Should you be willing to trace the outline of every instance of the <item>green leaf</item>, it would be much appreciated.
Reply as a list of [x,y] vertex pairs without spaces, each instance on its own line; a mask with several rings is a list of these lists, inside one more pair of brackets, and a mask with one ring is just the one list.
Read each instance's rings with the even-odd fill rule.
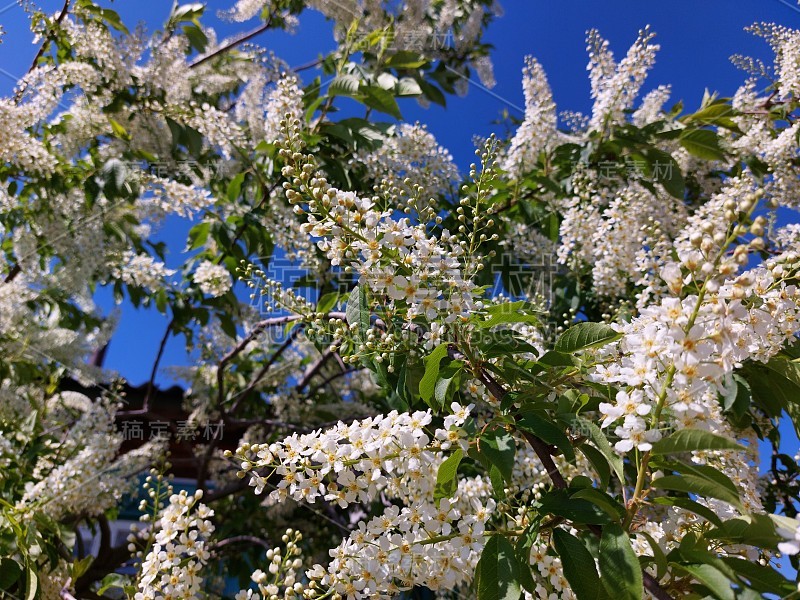
[[601,582],[610,596],[616,599],[625,600],[641,600],[644,594],[642,571],[638,560],[633,550],[628,534],[617,524],[604,526],[601,537],[599,551],[599,563]]
[[407,77],[403,77],[397,84],[395,88],[396,94],[399,96],[418,96],[422,94],[422,90],[418,83],[413,78]]
[[425,359],[425,372],[419,384],[420,395],[425,402],[429,404],[434,395],[437,381],[439,376],[441,360],[447,355],[448,349],[448,343],[445,342],[437,346]]
[[488,462],[499,470],[506,482],[511,481],[516,449],[515,441],[512,435],[502,428],[497,428],[488,431],[479,438],[479,452]]
[[439,410],[448,405],[448,401],[452,398],[453,393],[457,390],[462,370],[462,365],[461,361],[453,361],[443,369],[440,372],[434,388],[434,399],[436,404],[435,408]]
[[763,566],[758,563],[743,559],[723,556],[719,558],[729,567],[734,570],[739,577],[744,580],[755,590],[762,593],[769,593],[778,595],[782,597],[792,593],[797,590],[797,586],[790,581],[781,574],[768,566]]
[[105,593],[104,592],[111,588],[124,588],[129,582],[129,578],[123,575],[116,573],[110,573],[103,578],[100,583],[100,587],[96,593],[101,596]]
[[408,50],[401,50],[389,56],[385,62],[386,66],[399,69],[415,69],[422,66],[428,62],[428,59],[415,52]]
[[189,231],[188,238],[187,250],[194,250],[204,245],[208,237],[210,229],[210,222],[205,221],[193,226]]
[[596,505],[613,519],[620,519],[625,513],[625,508],[618,502],[606,494],[592,487],[586,487],[571,495],[571,499],[584,499]]
[[579,498],[572,498],[567,490],[561,489],[555,489],[544,494],[539,501],[539,512],[555,515],[577,523],[600,524],[605,524],[610,521],[609,516],[595,504],[585,499]]
[[76,560],[72,563],[72,578],[74,582],[83,575],[88,569],[95,557],[91,555],[88,555],[83,558],[84,559]]
[[540,320],[536,315],[525,312],[525,308],[529,303],[519,301],[506,303],[494,306],[487,310],[489,318],[478,322],[479,327],[484,328],[489,328],[500,324],[509,323],[529,323],[540,324]]
[[323,313],[328,313],[335,307],[339,300],[340,296],[338,292],[330,292],[321,296],[318,301],[316,307],[316,312]]
[[559,416],[559,418],[569,424],[574,434],[579,434],[591,441],[594,446],[601,452],[613,470],[620,482],[624,484],[625,480],[624,475],[624,464],[622,458],[616,453],[603,432],[595,423],[581,417],[574,415]]
[[345,74],[336,77],[331,83],[328,88],[328,96],[347,96],[354,97],[358,95],[359,91],[360,81],[357,76],[350,74]]
[[552,531],[555,548],[561,559],[564,575],[573,591],[579,600],[596,600],[602,588],[593,557],[581,541],[563,529],[557,528]]
[[678,141],[690,154],[706,160],[725,160],[726,156],[724,151],[720,146],[719,138],[715,131],[708,129],[686,129],[680,136]]
[[0,590],[8,590],[19,578],[22,572],[22,566],[14,560],[10,558],[0,558]]
[[28,566],[26,570],[25,591],[24,600],[33,600],[37,597],[38,583],[38,578],[36,573],[32,567]]
[[692,512],[704,518],[711,523],[719,527],[722,523],[721,519],[711,509],[688,498],[682,497],[658,497],[651,499],[653,503],[661,505],[678,507]]
[[515,553],[519,566],[519,579],[520,583],[525,590],[532,594],[536,594],[536,584],[532,576],[530,561],[530,553],[533,543],[538,539],[540,525],[538,520],[533,519],[522,534],[518,538],[515,547]]
[[363,89],[364,94],[363,101],[365,105],[381,112],[389,114],[399,120],[402,118],[399,107],[392,92],[385,90],[377,86],[371,86]]
[[477,600],[516,600],[520,597],[522,592],[519,583],[519,568],[512,544],[503,535],[492,535],[484,548],[477,566],[475,576],[476,580]]
[[729,438],[717,435],[705,430],[691,429],[681,429],[653,444],[651,455],[659,455],[704,450],[736,450],[743,451],[745,448]]
[[653,488],[696,494],[702,497],[712,497],[726,502],[738,508],[743,508],[737,493],[731,491],[708,479],[691,474],[684,474],[682,475],[669,475],[655,479],[650,483]]
[[434,500],[438,507],[438,501],[442,498],[448,498],[452,497],[457,489],[457,475],[458,467],[463,457],[463,451],[458,447],[446,460],[442,462],[438,470],[434,495]]
[[549,444],[555,445],[571,463],[575,460],[575,454],[571,442],[565,433],[562,428],[548,420],[542,415],[529,411],[521,413],[521,418],[517,421],[516,426],[520,429],[527,431]]
[[639,531],[638,534],[646,538],[651,548],[657,571],[656,576],[659,581],[668,571],[668,562],[666,556],[661,548],[651,535],[643,531]]
[[348,325],[356,325],[356,336],[360,339],[366,336],[370,323],[370,313],[368,308],[365,289],[360,285],[357,285],[351,292],[347,302],[345,312]]
[[673,563],[670,564],[686,572],[699,582],[719,600],[737,600],[731,585],[731,581],[722,573],[713,566],[706,564],[692,564],[684,565]]
[[599,347],[620,338],[621,334],[616,331],[609,325],[602,323],[581,322],[574,325],[561,335],[557,340],[554,348],[556,352],[572,353],[589,348]]

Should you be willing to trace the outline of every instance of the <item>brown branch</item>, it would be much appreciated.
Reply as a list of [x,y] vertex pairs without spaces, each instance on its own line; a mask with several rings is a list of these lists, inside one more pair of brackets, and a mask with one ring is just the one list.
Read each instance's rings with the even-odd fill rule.
[[154,387],[155,380],[161,359],[162,359],[166,344],[174,323],[174,317],[168,324],[160,343],[158,351],[152,367],[150,377],[143,402],[143,408],[147,410]]
[[21,268],[19,264],[15,264],[11,269],[4,279],[4,283],[9,283],[15,279],[21,272]]
[[643,570],[643,583],[645,588],[655,597],[659,600],[672,600],[671,596],[661,587],[657,579]]
[[[359,368],[355,368],[353,369],[346,369],[336,373],[325,379],[321,382],[311,388],[308,393],[309,396],[313,396],[313,394],[322,388],[328,385],[333,381],[344,376],[354,373],[362,369]],[[336,356],[338,357],[338,353]]]
[[[523,431],[521,433],[532,447],[546,469],[555,487],[564,490],[567,486],[563,477],[552,459],[549,445],[531,433]],[[669,594],[660,586],[659,582],[642,568],[643,582],[646,589],[659,600],[671,600]],[[479,377],[489,391],[499,402],[509,393],[487,372],[480,370]],[[598,536],[602,534],[601,528],[595,525],[587,526],[591,532]]]
[[264,320],[257,323],[249,333],[230,351],[222,358],[218,366],[216,375],[218,391],[217,405],[221,407],[224,399],[224,371],[226,366],[237,356],[246,349],[249,344],[260,335],[263,331],[269,327],[283,324],[301,319],[300,315],[289,315],[282,317],[277,317]]
[[300,65],[291,69],[294,72],[300,72],[308,69],[313,68],[319,65],[323,62],[324,58],[319,58]]
[[[549,445],[532,433],[522,430],[522,434],[530,445],[542,463],[555,487],[559,489],[564,489],[568,486],[562,475],[553,461]],[[482,369],[479,372],[479,379],[485,385],[487,389],[498,401],[502,401],[508,392],[488,373]]]
[[[52,38],[48,35],[39,48],[26,74],[31,73],[36,67],[39,60],[44,54],[48,46],[52,42]],[[54,24],[59,25],[64,19],[68,13],[71,0],[65,0],[61,10],[54,20]],[[15,100],[18,102],[24,92],[24,88],[20,88],[15,96]]]
[[229,412],[232,414],[236,412],[240,404],[246,397],[258,384],[265,376],[269,370],[295,340],[301,331],[301,328],[294,328],[283,343],[273,354],[270,358],[262,367],[249,384],[234,397],[238,397],[231,407]]
[[324,365],[335,353],[328,347],[320,356],[316,361],[308,366],[296,387],[297,390],[302,390],[307,386],[313,377],[317,375]]
[[272,15],[270,15],[264,24],[231,40],[229,43],[201,57],[190,63],[189,68],[194,68],[220,55],[268,30],[272,23]]

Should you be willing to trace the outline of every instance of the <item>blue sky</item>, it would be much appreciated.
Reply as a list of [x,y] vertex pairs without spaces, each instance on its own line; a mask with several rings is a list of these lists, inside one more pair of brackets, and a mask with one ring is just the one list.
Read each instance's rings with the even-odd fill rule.
[[[535,55],[545,67],[560,110],[588,111],[591,106],[586,68],[585,31],[596,27],[610,42],[618,58],[624,54],[642,26],[651,25],[662,47],[657,63],[646,84],[645,91],[664,83],[673,84],[673,100],[683,100],[688,110],[698,105],[706,88],[730,96],[746,76],[729,62],[731,54],[742,53],[771,61],[771,52],[766,43],[743,30],[755,21],[771,21],[800,28],[800,10],[788,0],[723,1],[719,0],[682,0],[665,3],[607,0],[602,2],[567,0],[548,2],[537,0],[504,0],[505,15],[494,22],[485,39],[495,47],[493,55],[497,85],[490,93],[475,83],[465,98],[449,97],[447,110],[436,106],[424,110],[411,99],[400,105],[406,119],[424,122],[444,146],[448,147],[463,171],[474,158],[472,140],[474,134],[486,135],[499,127],[492,124],[504,109],[519,117],[524,104],[519,76],[525,55]],[[157,312],[139,311],[123,304],[121,324],[110,345],[105,366],[115,369],[135,384],[146,381],[166,322]],[[0,0],[0,23],[7,32],[0,47],[0,93],[9,94],[18,75],[26,71],[37,48],[31,42],[25,13],[14,2],[4,6]],[[292,65],[301,65],[331,47],[330,26],[317,12],[304,13],[297,35],[269,32],[257,40]],[[140,21],[151,29],[161,26],[169,11],[171,0],[118,0],[110,4],[130,27]],[[257,23],[227,24],[213,17],[216,10],[230,7],[230,2],[210,0],[207,23],[215,25],[222,37],[254,27]],[[169,221],[161,234],[179,253],[188,226],[176,219]],[[171,338],[162,364],[187,364],[180,339]],[[51,13],[61,8],[61,0],[49,0],[39,4]],[[99,299],[104,308],[112,306],[107,295],[101,293]],[[157,380],[163,384],[172,380],[162,373]],[[177,264],[181,258],[174,253],[168,263]]]

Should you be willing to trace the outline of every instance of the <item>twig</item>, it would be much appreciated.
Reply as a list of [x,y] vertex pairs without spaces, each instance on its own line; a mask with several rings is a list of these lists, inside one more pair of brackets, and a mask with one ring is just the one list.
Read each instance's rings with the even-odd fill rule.
[[154,388],[154,384],[158,368],[163,355],[168,338],[172,330],[174,323],[174,317],[168,324],[160,343],[156,358],[152,367],[151,373],[143,403],[143,408],[147,409],[149,405],[149,401]]
[[272,21],[272,14],[267,19],[264,24],[235,38],[227,44],[201,57],[190,63],[189,68],[194,68],[218,56],[243,43],[255,37],[270,28]]
[[301,390],[305,388],[311,380],[321,369],[324,365],[335,353],[329,348],[327,348],[316,361],[308,366],[296,387],[297,390]]
[[[567,488],[566,482],[551,457],[549,446],[531,433],[523,431],[523,435],[544,465],[555,487],[561,489]],[[671,600],[669,594],[660,586],[659,582],[642,568],[643,580],[644,587],[659,600]],[[485,371],[480,370],[479,377],[489,391],[497,400],[501,401],[509,393]],[[595,525],[587,526],[591,532],[598,536],[602,535],[602,529]]]
[[[559,489],[565,489],[567,486],[566,482],[554,462],[551,455],[550,448],[546,443],[532,433],[522,430],[522,434],[530,445],[542,463],[546,470],[555,487]],[[508,392],[495,380],[486,371],[481,369],[479,373],[479,378],[489,391],[498,401],[502,401]]]
[[263,366],[249,384],[240,392],[235,396],[236,400],[230,408],[230,414],[235,413],[241,403],[244,399],[258,384],[261,381],[268,371],[295,340],[302,329],[296,328],[290,332],[290,334],[280,347],[276,350],[267,362]]
[[21,268],[19,264],[15,264],[11,269],[4,279],[4,283],[9,283],[15,279],[21,272]]
[[[27,72],[29,74],[35,69],[39,60],[43,55],[47,47],[52,41],[51,37],[48,35],[39,48]],[[61,10],[54,20],[54,24],[59,25],[64,19],[68,13],[71,0],[65,0]],[[23,87],[16,92],[15,101],[17,101],[21,98],[25,88]]]

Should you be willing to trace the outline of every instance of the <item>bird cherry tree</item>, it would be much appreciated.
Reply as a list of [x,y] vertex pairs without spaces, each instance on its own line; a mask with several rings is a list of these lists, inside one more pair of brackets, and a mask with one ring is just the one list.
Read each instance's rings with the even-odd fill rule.
[[[800,32],[768,23],[752,27],[775,51],[774,68],[737,56],[750,76],[731,99],[707,94],[693,113],[669,103],[668,85],[638,97],[659,48],[646,28],[619,61],[596,31],[588,34],[592,114],[558,113],[542,65],[530,57],[521,72],[526,112],[510,137],[483,140],[465,177],[423,124],[403,122],[401,109],[409,102],[447,104],[447,94],[463,93],[472,74],[493,85],[489,49],[481,34],[501,9],[489,1],[241,0],[220,10],[221,18],[261,24],[230,39],[218,40],[202,4],[175,5],[160,31],[129,30],[111,8],[86,0],[67,1],[54,16],[30,8],[39,53],[11,96],[0,101],[0,221],[3,227],[0,338],[0,590],[14,599],[128,597],[138,600],[205,598],[392,598],[427,593],[443,598],[795,598],[800,539],[797,518],[799,459],[786,432],[800,432],[798,224]],[[208,438],[194,443],[197,492],[176,490],[166,443],[158,439],[124,451],[121,422],[156,411],[154,385],[167,339],[183,339],[194,365],[172,371],[186,382],[184,408],[198,421],[213,419],[245,430],[234,451]],[[159,310],[166,322],[141,408],[126,406],[122,378],[89,358],[111,339],[118,316],[102,312],[94,298],[98,289],[111,289],[118,301]],[[300,27],[305,10],[321,11],[333,25],[335,50],[294,68],[254,42],[260,34]],[[130,497],[137,498],[141,521],[120,546],[111,546],[109,522]],[[165,219],[178,217],[191,224],[185,249],[169,248],[156,237]],[[99,531],[101,551],[92,556],[74,533],[83,525]],[[277,265],[302,269],[303,277],[275,276]]]

